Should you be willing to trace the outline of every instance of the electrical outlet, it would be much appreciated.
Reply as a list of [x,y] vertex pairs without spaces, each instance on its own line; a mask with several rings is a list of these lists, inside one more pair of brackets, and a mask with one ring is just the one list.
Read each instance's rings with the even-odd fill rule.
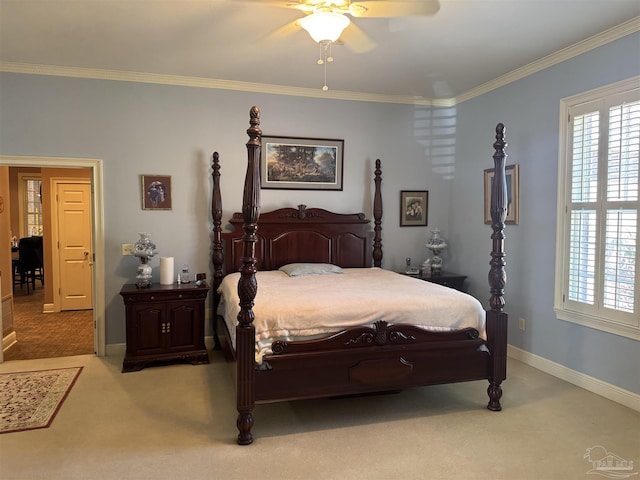
[[519,318],[519,329],[523,331],[525,331],[525,319],[523,318]]
[[122,255],[125,256],[132,255],[134,246],[133,244],[122,244]]

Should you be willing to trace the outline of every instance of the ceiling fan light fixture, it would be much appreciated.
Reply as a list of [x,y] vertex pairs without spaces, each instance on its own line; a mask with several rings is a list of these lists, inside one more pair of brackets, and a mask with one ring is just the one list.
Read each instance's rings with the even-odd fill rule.
[[300,24],[310,35],[316,43],[327,42],[334,42],[339,38],[343,31],[350,23],[349,18],[342,14],[331,12],[324,12],[320,11],[300,19]]

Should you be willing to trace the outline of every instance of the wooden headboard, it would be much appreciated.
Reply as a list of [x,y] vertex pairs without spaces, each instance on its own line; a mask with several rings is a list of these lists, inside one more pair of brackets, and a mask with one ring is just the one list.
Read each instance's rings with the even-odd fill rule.
[[[317,208],[308,208],[304,205],[299,205],[298,209],[284,208],[260,214],[258,221],[256,252],[256,267],[259,271],[274,270],[289,263],[304,262],[329,263],[344,267],[371,267],[373,260],[373,248],[374,232],[371,228],[370,222],[363,213],[347,214],[340,214]],[[226,274],[238,271],[242,265],[243,245],[243,213],[235,213],[230,221],[234,228],[232,232],[222,234]]]

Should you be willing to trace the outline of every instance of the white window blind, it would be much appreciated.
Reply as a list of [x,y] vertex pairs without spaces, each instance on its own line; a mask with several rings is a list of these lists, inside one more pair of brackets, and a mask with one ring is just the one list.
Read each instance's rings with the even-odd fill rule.
[[561,107],[561,117],[567,123],[561,130],[561,139],[559,179],[558,231],[555,309],[559,318],[635,338],[640,338],[640,322],[638,277],[638,227],[640,151],[640,92],[637,81],[620,84],[567,100]]

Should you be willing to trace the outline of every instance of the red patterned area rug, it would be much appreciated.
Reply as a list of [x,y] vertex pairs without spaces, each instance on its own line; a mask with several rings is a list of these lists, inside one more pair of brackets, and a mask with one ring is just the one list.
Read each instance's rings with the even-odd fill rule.
[[49,427],[70,391],[83,367],[69,368],[24,372],[0,374],[0,434]]

